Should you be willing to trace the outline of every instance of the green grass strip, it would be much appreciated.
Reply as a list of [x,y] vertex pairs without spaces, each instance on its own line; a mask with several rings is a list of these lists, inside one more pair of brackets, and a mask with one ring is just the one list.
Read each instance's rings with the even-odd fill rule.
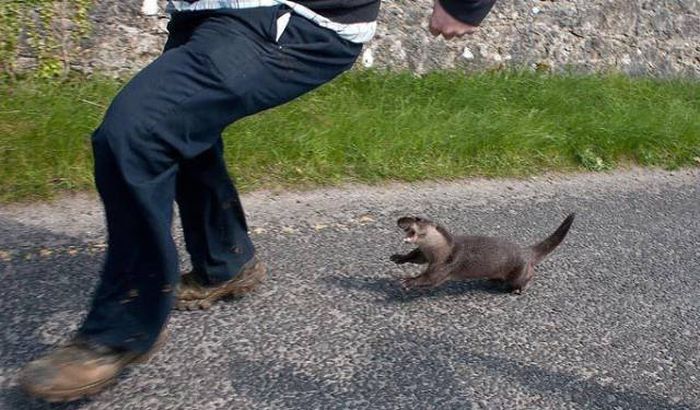
[[[225,131],[226,160],[241,190],[280,187],[307,187],[350,182],[375,183],[388,180],[412,181],[480,176],[523,176],[550,171],[605,170],[633,165],[675,168],[700,165],[700,81],[689,79],[632,78],[620,75],[550,75],[521,72],[498,72],[467,75],[456,72],[439,72],[424,76],[367,71],[351,73],[289,104],[242,120]],[[90,135],[122,83],[114,80],[76,78],[61,83],[27,79],[0,85],[0,202],[48,198],[60,191],[93,189]]]

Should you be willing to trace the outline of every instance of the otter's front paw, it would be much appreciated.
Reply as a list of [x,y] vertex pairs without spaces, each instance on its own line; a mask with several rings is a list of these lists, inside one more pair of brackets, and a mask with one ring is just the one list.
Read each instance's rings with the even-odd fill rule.
[[416,277],[401,278],[399,282],[403,290],[409,290],[427,286],[426,285],[424,279],[420,276]]
[[404,255],[398,254],[394,254],[390,256],[390,260],[393,262],[397,264],[405,264]]
[[412,281],[410,281],[414,278],[401,278],[400,280],[399,278],[399,283],[402,289],[405,290],[409,290],[413,287],[412,285]]

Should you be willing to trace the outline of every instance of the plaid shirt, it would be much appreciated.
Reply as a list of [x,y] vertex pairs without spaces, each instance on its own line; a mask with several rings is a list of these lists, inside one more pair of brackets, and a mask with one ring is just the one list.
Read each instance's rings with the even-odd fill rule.
[[282,4],[287,6],[295,13],[312,21],[316,24],[320,26],[331,30],[337,32],[339,36],[349,41],[356,43],[364,43],[370,41],[376,30],[376,21],[346,24],[335,22],[325,17],[298,3],[287,0],[201,0],[192,2],[184,0],[169,0],[166,10],[170,13],[184,11],[209,10],[226,8],[231,9],[237,9],[261,7],[270,7]]

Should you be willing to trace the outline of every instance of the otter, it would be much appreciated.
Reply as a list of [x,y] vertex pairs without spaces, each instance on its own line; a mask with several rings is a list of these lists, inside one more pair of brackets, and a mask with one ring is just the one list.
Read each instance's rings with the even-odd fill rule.
[[417,245],[414,250],[406,254],[394,254],[389,259],[397,264],[412,263],[429,265],[419,276],[400,279],[401,284],[404,289],[437,287],[449,280],[461,280],[475,278],[485,278],[505,284],[512,293],[519,294],[525,290],[533,278],[535,267],[561,243],[567,234],[576,216],[572,212],[549,237],[534,245],[527,247],[522,247],[506,239],[482,236],[451,235],[444,227],[430,220],[418,217],[408,216],[398,219],[397,226],[406,233],[405,242]]

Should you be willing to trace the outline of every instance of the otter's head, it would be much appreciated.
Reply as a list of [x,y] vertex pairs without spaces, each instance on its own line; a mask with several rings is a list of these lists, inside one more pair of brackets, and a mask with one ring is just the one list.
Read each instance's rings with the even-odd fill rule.
[[449,244],[450,241],[449,234],[443,229],[430,220],[418,217],[409,216],[398,219],[397,223],[398,227],[404,231],[406,235],[404,242],[414,244],[420,247],[434,247]]

